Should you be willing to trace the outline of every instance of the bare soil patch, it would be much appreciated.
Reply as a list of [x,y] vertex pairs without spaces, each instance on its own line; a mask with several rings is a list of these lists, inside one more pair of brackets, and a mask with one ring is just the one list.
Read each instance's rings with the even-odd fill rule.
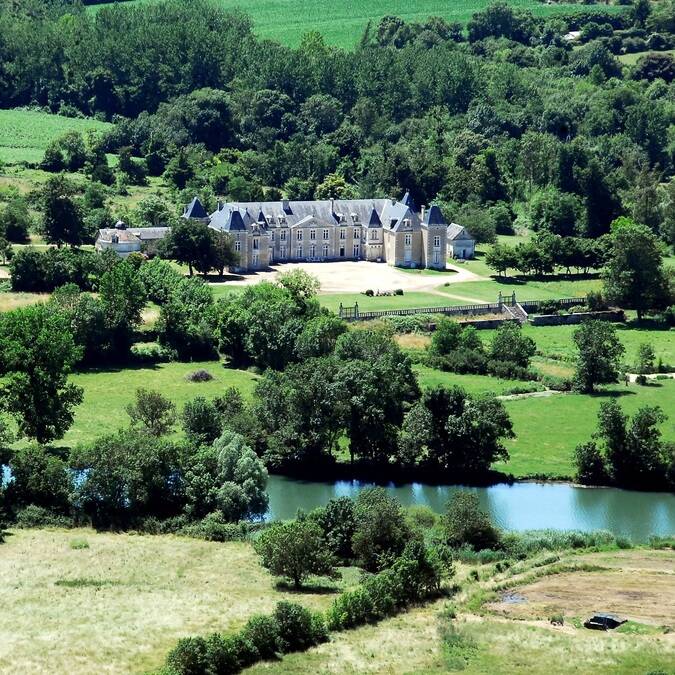
[[546,619],[554,612],[561,612],[567,617],[585,617],[597,611],[603,611],[617,613],[633,621],[660,626],[675,626],[675,551],[627,551],[610,555],[596,554],[582,557],[585,561],[614,568],[605,571],[591,572],[577,572],[551,575],[508,591],[525,598],[525,602],[513,603],[502,601],[486,605],[489,610],[510,618],[523,619]]

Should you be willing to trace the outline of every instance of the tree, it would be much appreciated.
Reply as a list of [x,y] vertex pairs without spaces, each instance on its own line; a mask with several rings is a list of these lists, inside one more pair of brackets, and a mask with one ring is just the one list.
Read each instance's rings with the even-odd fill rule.
[[2,408],[16,420],[20,434],[36,439],[40,444],[61,438],[72,424],[75,406],[82,402],[83,389],[69,382],[67,377],[73,366],[81,358],[81,349],[75,344],[71,330],[65,317],[44,305],[38,305],[5,313],[0,319],[0,372],[7,374],[0,388],[0,400]]
[[355,197],[355,188],[347,183],[344,177],[338,174],[330,174],[325,177],[324,181],[317,186],[314,193],[314,198],[318,200],[335,199],[347,199]]
[[310,513],[309,517],[317,522],[322,529],[324,537],[333,555],[345,560],[353,559],[352,541],[356,526],[355,502],[350,497],[341,497],[329,500],[325,507],[316,509]]
[[29,232],[33,225],[26,201],[21,198],[14,198],[5,205],[0,208],[0,237],[14,243],[24,243],[28,240]]
[[131,345],[133,330],[142,322],[142,312],[147,300],[144,286],[131,262],[127,259],[116,264],[109,270],[102,275],[99,285],[100,298],[105,312],[106,324],[110,332],[113,353],[121,357],[127,355]]
[[254,543],[254,547],[261,559],[261,564],[276,576],[286,577],[291,580],[295,588],[299,588],[309,575],[330,576],[335,575],[333,559],[323,538],[322,531],[318,524],[307,519],[292,521],[288,523],[276,523],[266,529]]
[[175,444],[165,439],[132,430],[125,430],[100,437],[90,444],[76,448],[71,455],[71,465],[80,472],[81,479],[76,486],[74,501],[91,520],[95,527],[106,529],[126,528],[144,518],[151,517],[164,518],[177,515],[182,505],[181,482],[175,479],[180,475],[180,451]]
[[603,455],[595,442],[592,441],[580,444],[575,448],[573,460],[576,468],[575,476],[575,480],[579,483],[586,485],[604,485],[607,481],[607,469]]
[[446,540],[449,546],[458,548],[467,545],[478,551],[489,548],[495,549],[499,547],[500,539],[500,533],[492,524],[487,513],[481,509],[478,497],[475,493],[461,490],[455,493],[446,506],[446,512],[443,519],[443,527]]
[[222,434],[222,418],[215,404],[203,397],[200,396],[186,403],[181,414],[181,425],[189,442],[195,445],[210,445]]
[[412,536],[400,503],[396,498],[391,496],[381,487],[364,489],[359,493],[355,505],[356,522],[352,542],[352,549],[360,564],[369,571],[373,572],[389,566],[397,555],[401,553]]
[[46,241],[59,246],[66,244],[76,246],[84,242],[85,236],[81,208],[75,198],[76,190],[74,185],[63,175],[50,177],[39,191],[39,203],[42,216],[40,230]]
[[206,223],[192,222],[182,218],[172,228],[170,234],[162,241],[161,252],[163,257],[188,265],[189,275],[193,276],[193,268],[197,267],[199,271],[207,271],[212,268],[212,241],[211,231]]
[[625,350],[618,337],[614,326],[607,322],[593,320],[582,323],[573,334],[573,339],[578,350],[574,380],[575,387],[584,393],[592,393],[596,385],[613,383],[618,379],[620,360]]
[[658,239],[650,229],[625,218],[620,218],[612,224],[609,258],[603,271],[603,293],[609,302],[613,302],[624,308],[635,309],[640,321],[646,311],[662,307],[668,298],[667,283],[662,260],[662,253]]
[[33,444],[27,447],[18,449],[13,452],[9,465],[11,472],[11,479],[6,490],[6,500],[11,509],[15,512],[30,505],[35,505],[59,514],[67,514],[70,508],[70,495],[73,485],[72,477],[67,465],[63,460],[40,445]]
[[485,256],[485,261],[486,265],[497,272],[499,276],[504,276],[509,268],[515,268],[517,265],[517,259],[513,247],[500,244],[494,244],[487,252]]
[[304,359],[327,355],[333,351],[338,337],[346,332],[347,327],[344,321],[331,314],[321,314],[306,322],[301,333],[297,336],[295,347],[296,356],[300,359]]
[[655,369],[654,363],[655,361],[655,352],[651,343],[641,343],[638,348],[636,371],[639,374],[646,374],[653,373]]
[[201,446],[189,454],[185,462],[183,475],[186,501],[185,512],[192,517],[201,518],[211,513],[218,512],[229,522],[235,522],[247,518],[256,518],[264,515],[268,507],[268,497],[265,491],[268,474],[262,462],[247,444],[243,436],[227,430],[210,446]]
[[176,420],[176,408],[175,404],[159,392],[138,387],[135,394],[135,402],[127,406],[126,410],[131,420],[131,427],[155,437],[162,437],[170,432]]
[[530,358],[536,353],[536,344],[532,338],[523,334],[522,330],[519,324],[511,323],[502,323],[499,327],[494,336],[490,346],[489,357],[494,360],[512,363],[522,368],[527,368],[530,362]]

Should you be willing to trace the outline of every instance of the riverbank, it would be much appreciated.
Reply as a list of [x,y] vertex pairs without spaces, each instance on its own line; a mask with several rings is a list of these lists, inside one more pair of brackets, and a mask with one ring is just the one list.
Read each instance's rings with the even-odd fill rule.
[[[569,483],[529,482],[498,483],[490,486],[439,485],[412,482],[397,484],[380,481],[388,492],[399,499],[404,506],[425,506],[437,513],[444,512],[446,504],[453,494],[464,489],[469,489],[477,494],[482,507],[496,525],[505,530],[522,531],[543,529],[591,531],[605,530],[636,542],[645,542],[650,534],[669,536],[675,534],[675,494],[662,492],[641,492],[612,488],[575,486]],[[345,496],[352,497],[376,482],[347,480],[323,482],[316,480],[304,480],[272,475],[268,480],[269,508],[267,519],[293,519],[299,509],[307,512],[324,505],[331,499]]]

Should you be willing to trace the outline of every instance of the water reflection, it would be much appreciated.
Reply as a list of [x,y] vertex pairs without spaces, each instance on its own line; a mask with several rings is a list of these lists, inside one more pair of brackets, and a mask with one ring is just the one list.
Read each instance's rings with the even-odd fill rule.
[[[449,497],[458,490],[469,489],[477,493],[482,506],[488,511],[494,522],[504,529],[519,530],[551,528],[561,530],[608,530],[636,541],[645,541],[650,534],[669,535],[675,533],[675,495],[667,493],[645,493],[607,488],[582,488],[564,484],[532,483],[500,484],[486,488],[463,488],[459,486],[432,486],[418,483],[399,486],[389,485],[385,488],[395,494],[404,505],[421,504],[441,513]],[[308,511],[327,502],[332,498],[344,496],[353,497],[370,484],[353,481],[338,481],[334,483],[303,481],[274,476],[269,479],[270,511],[267,517],[284,519],[294,517],[298,509]]]

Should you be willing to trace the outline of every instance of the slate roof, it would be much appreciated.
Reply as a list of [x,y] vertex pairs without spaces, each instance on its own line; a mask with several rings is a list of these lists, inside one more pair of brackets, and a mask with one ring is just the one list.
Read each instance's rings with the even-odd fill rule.
[[[316,219],[318,225],[335,225],[346,226],[359,225],[371,228],[381,227],[395,232],[402,228],[405,220],[409,220],[412,230],[418,230],[421,223],[409,193],[403,198],[407,203],[390,199],[321,200],[309,201],[235,202],[220,204],[218,209],[210,216],[210,224],[213,228],[225,231],[248,229],[251,225],[265,221],[265,227],[273,228],[302,226],[309,223],[311,218]],[[444,224],[443,216],[437,206],[429,210],[434,221],[438,219]]]
[[439,207],[435,205],[432,205],[425,214],[424,223],[428,225],[445,225],[446,221]]
[[195,197],[185,209],[183,216],[184,218],[203,219],[207,219],[208,215],[204,207],[198,198],[199,197]]
[[149,227],[145,228],[129,228],[127,231],[132,233],[143,241],[153,241],[162,239],[170,232],[171,228],[169,227]]
[[447,232],[447,237],[448,241],[457,240],[472,240],[473,238],[464,227],[455,223],[451,223],[448,227]]
[[230,209],[226,206],[212,214],[209,225],[215,229],[228,232],[235,231],[246,231],[246,226],[241,213],[237,210]]
[[113,237],[117,237],[117,243],[130,243],[139,242],[139,237],[129,230],[125,230],[113,228],[105,228],[99,230],[99,239],[108,242],[113,242]]

